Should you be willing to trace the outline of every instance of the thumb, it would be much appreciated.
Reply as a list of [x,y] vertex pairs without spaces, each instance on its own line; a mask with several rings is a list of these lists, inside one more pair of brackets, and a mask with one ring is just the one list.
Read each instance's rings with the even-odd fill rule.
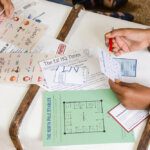
[[120,85],[126,87],[132,87],[136,85],[135,83],[130,83],[122,82],[123,81],[119,82]]
[[109,80],[109,83],[110,87],[115,93],[120,94],[124,93],[127,88],[126,86],[122,86],[121,83],[122,82],[116,83],[111,80]]

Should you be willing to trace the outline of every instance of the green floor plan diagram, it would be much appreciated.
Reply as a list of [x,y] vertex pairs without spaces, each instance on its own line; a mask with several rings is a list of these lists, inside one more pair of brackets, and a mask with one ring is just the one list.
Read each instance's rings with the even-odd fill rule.
[[44,98],[43,113],[44,117],[43,124],[43,144],[46,146],[74,145],[87,144],[114,143],[131,142],[135,141],[132,133],[127,133],[108,113],[108,111],[119,103],[117,99],[111,90],[92,90],[90,91],[73,91],[51,92],[47,92],[44,94]]

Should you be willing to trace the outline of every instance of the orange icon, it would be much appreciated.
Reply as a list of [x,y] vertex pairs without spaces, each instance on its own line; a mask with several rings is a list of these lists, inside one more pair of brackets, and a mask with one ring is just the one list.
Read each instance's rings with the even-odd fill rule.
[[29,20],[24,20],[23,23],[25,25],[29,25],[30,21],[29,23]]
[[16,81],[17,78],[15,76],[11,76],[10,79],[10,81]]

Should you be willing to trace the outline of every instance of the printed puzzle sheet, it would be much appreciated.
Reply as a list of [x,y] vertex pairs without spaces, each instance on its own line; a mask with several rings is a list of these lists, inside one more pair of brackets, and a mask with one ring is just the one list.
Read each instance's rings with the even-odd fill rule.
[[46,53],[1,53],[0,56],[0,82],[10,83],[29,84],[37,84],[45,88],[45,82],[43,74],[41,69],[39,65],[39,61],[41,61],[45,59],[49,59],[50,58],[55,57],[55,53],[49,52],[48,54]]
[[68,90],[91,89],[108,88],[108,80],[104,74],[100,71],[99,61],[97,57],[97,53],[93,53],[94,49],[86,49],[84,50],[76,51],[66,55],[59,57],[47,60],[41,61],[40,64],[43,74],[47,84],[47,88],[52,91],[53,90]]
[[[65,43],[56,39],[52,37],[52,30],[53,24],[52,26],[51,18],[48,17],[50,12],[45,10],[47,10],[43,4],[36,0],[30,1],[31,0],[26,0],[16,1],[14,0],[15,6],[15,10],[14,15],[11,19],[7,19],[2,22],[0,22],[0,38],[1,36],[0,43],[0,53],[16,53],[39,52],[50,52],[52,51],[56,53],[56,55],[62,55],[67,52],[69,46]],[[71,49],[73,48],[69,48],[69,50]],[[41,7],[42,4],[42,9]],[[49,18],[50,20],[47,19]]]
[[[12,16],[14,17],[4,20],[0,25],[0,40],[11,44],[15,46],[13,47],[17,47],[23,49],[27,52],[31,52],[31,51],[36,44],[37,44],[40,39],[44,34],[46,32],[47,26],[38,23],[29,19],[19,16]],[[4,50],[0,52],[2,52],[5,50],[3,49]]]
[[64,145],[89,144],[110,143],[134,142],[134,138],[131,133],[127,133],[124,129],[122,129],[118,123],[107,113],[111,108],[119,103],[115,96],[111,90],[95,90],[91,91],[75,91],[53,92],[47,92],[44,94],[43,121],[43,142],[45,146],[57,146]]

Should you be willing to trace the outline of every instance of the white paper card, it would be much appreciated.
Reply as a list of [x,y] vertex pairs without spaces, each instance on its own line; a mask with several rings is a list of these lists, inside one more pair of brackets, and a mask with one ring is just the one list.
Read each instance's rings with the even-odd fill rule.
[[117,105],[116,107],[109,111],[109,114],[122,126],[125,130],[129,132],[142,122],[142,121],[148,117],[149,113],[147,110],[129,110],[125,108],[122,104]]
[[58,69],[57,67],[56,72],[54,80],[57,83],[65,84],[68,85],[66,84],[70,85],[68,84],[72,85],[70,84],[77,85],[81,85],[85,83],[86,81],[87,76],[88,72],[87,68],[78,67],[66,66],[58,66]]
[[99,52],[99,56],[101,71],[109,78],[114,81],[116,79],[120,79],[121,75],[121,69],[120,65],[116,60],[111,57],[109,53],[103,50],[100,50]]

